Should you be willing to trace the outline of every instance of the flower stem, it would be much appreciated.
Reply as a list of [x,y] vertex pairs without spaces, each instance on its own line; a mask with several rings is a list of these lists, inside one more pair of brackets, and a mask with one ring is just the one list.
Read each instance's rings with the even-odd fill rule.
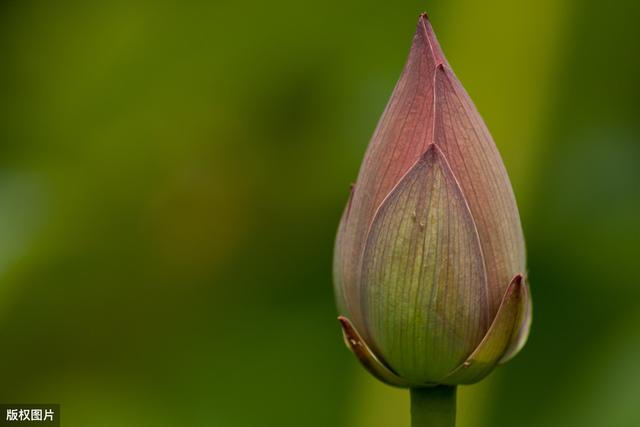
[[411,400],[411,413],[412,427],[455,427],[456,403],[456,386],[452,386],[440,385],[440,386],[425,388],[415,388],[410,390]]

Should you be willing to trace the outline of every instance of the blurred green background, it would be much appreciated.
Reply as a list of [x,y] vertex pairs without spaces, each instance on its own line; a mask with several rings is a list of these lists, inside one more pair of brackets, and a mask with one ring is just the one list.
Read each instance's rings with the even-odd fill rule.
[[375,383],[345,349],[335,317],[331,281],[332,246],[337,223],[366,146],[406,58],[418,13],[427,10],[450,62],[481,111],[501,151],[519,201],[526,236],[535,313],[532,335],[523,353],[478,385],[461,388],[459,426],[640,426],[640,290],[638,272],[640,246],[640,3],[634,1],[546,0],[531,2],[458,0],[387,2],[214,1],[210,2],[43,2],[22,0],[0,2],[0,403],[61,402],[63,426],[294,426],[383,427],[408,425],[408,393]]

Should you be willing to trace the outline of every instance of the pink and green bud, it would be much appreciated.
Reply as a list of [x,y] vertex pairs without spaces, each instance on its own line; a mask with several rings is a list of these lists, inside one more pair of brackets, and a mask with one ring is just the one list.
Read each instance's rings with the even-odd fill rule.
[[507,173],[490,134],[474,105],[444,57],[427,16],[420,17],[407,62],[369,145],[340,223],[335,247],[334,268],[335,293],[346,342],[367,369],[381,380],[397,386],[416,387],[438,384],[460,384],[476,382],[488,374],[496,365],[513,357],[525,343],[530,326],[531,304],[525,277],[525,247],[517,206]]

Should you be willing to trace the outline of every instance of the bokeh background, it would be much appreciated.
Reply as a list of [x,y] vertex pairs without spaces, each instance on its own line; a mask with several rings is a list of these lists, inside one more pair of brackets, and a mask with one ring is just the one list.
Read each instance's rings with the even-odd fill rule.
[[405,61],[419,11],[427,10],[449,60],[490,127],[515,187],[528,243],[530,276],[535,304],[532,335],[523,353],[481,383],[459,391],[459,426],[610,426],[640,426],[640,280],[640,2],[617,0],[541,0],[533,2],[453,0],[385,2],[328,0],[318,3],[295,1],[51,2],[23,0],[0,2],[0,403],[60,402],[64,426],[296,426],[383,427],[408,425],[408,394],[371,380],[344,347],[335,317],[331,281],[332,245],[338,219],[368,141]]

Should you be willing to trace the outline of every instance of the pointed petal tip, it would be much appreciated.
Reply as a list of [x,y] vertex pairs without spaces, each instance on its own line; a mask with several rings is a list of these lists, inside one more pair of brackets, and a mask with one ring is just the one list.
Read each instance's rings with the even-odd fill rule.
[[421,157],[421,160],[428,163],[438,160],[439,157],[445,158],[445,156],[441,149],[436,142],[430,142],[427,146],[424,152]]
[[439,154],[439,150],[436,146],[434,142],[428,144],[426,149],[422,155],[421,158],[423,161],[427,161],[435,159],[438,155]]
[[354,328],[349,319],[344,316],[340,315],[337,319],[342,329],[344,341],[348,349],[356,354],[359,359],[357,348],[361,343],[361,339],[358,332]]
[[351,341],[348,335],[349,327],[350,329],[350,324],[347,318],[343,316],[338,316],[337,320],[338,320],[342,329],[343,334],[343,338],[346,346],[351,350],[352,345],[356,343]]
[[457,368],[446,377],[443,382],[448,384],[453,383],[471,384],[476,382],[488,375],[498,363],[503,363],[505,356],[513,345],[513,336],[524,310],[523,304],[528,296],[522,274],[517,274],[511,280],[505,292],[498,312],[485,336],[473,353]]
[[444,82],[442,83],[448,82],[450,85],[462,87],[458,79],[444,56],[442,56],[440,63],[436,65],[436,69],[438,80]]
[[516,274],[512,280],[512,284],[514,285],[521,286],[523,282],[523,275],[521,274]]
[[524,290],[524,286],[525,286],[522,274],[516,274],[512,279],[510,283],[507,288],[504,298],[514,296],[518,298],[522,298],[522,294]]
[[349,319],[344,316],[340,315],[337,318],[338,322],[339,322],[343,332],[346,335],[352,334],[353,327],[350,322]]
[[512,281],[512,287],[518,287],[520,303],[521,305],[516,327],[512,336],[510,344],[498,363],[503,364],[507,362],[517,355],[524,346],[526,344],[530,330],[532,317],[532,302],[529,287],[522,275],[517,275]]
[[436,164],[439,160],[439,158],[442,154],[441,150],[435,143],[431,142],[427,146],[417,163],[420,163],[427,166]]
[[376,356],[371,350],[352,324],[349,319],[342,315],[337,317],[343,332],[343,337],[347,346],[355,355],[366,370],[381,381],[393,386],[400,387],[410,387],[409,383],[395,373],[380,360]]
[[417,33],[421,35],[418,39],[423,41],[427,46],[433,61],[438,65],[443,63],[448,65],[448,63],[443,53],[434,31],[432,24],[427,13],[423,11],[419,16],[417,27]]

